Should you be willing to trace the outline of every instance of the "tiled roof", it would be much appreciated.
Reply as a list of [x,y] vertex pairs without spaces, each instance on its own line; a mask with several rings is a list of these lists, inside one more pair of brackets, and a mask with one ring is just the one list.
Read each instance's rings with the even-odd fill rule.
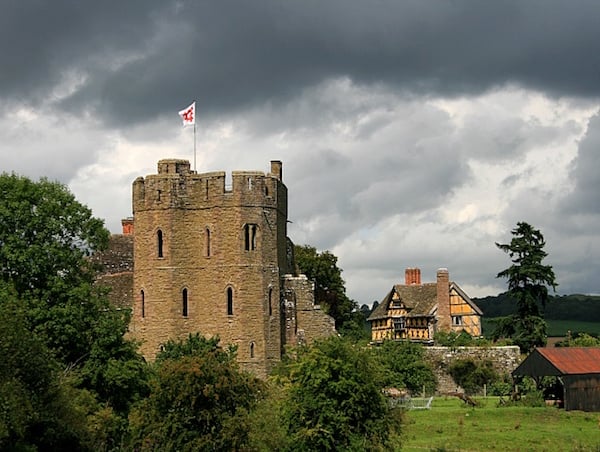
[[553,365],[563,374],[577,374],[600,373],[600,347],[559,347],[557,348],[538,348],[533,352],[538,352]]
[[417,316],[429,315],[437,302],[437,283],[427,283],[419,285],[403,285],[399,284],[395,285],[369,317],[369,321],[386,318],[388,317],[387,313],[389,305],[395,292],[401,301],[408,310],[408,317]]

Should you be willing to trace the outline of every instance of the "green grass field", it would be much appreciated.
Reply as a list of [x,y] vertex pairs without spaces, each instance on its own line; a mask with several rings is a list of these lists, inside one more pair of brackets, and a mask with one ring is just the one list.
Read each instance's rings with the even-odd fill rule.
[[549,336],[566,336],[567,331],[576,332],[585,332],[589,334],[593,334],[600,335],[600,322],[589,322],[566,320],[561,320],[547,319],[547,331]]
[[[593,334],[600,335],[600,322],[587,322],[571,320],[562,320],[546,319],[548,336],[558,337],[562,337],[566,335],[567,331],[576,332],[585,332],[589,334]],[[484,335],[487,335],[492,332],[494,328],[493,319],[484,317],[482,320],[482,324]]]
[[539,408],[519,407],[497,407],[497,398],[478,399],[483,406],[475,409],[466,406],[458,398],[434,398],[431,410],[415,410],[407,412],[403,432],[402,451],[575,451],[600,451],[600,413],[589,413],[577,411],[566,411],[552,407]]

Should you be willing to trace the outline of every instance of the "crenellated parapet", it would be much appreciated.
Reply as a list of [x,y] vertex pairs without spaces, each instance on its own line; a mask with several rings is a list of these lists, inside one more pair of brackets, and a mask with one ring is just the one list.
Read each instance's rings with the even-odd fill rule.
[[138,178],[133,182],[133,212],[178,208],[187,209],[206,209],[218,206],[237,206],[260,207],[279,210],[282,214],[287,215],[287,189],[281,179],[281,162],[276,161],[271,162],[271,172],[267,174],[259,171],[232,171],[231,186],[226,185],[226,173],[222,171],[214,172],[200,173],[190,170],[190,164],[187,160],[173,159],[165,159],[158,162],[158,173]]

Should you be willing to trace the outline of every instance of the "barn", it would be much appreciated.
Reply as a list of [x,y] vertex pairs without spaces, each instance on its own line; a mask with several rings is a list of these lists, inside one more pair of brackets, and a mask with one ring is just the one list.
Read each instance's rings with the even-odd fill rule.
[[520,376],[528,376],[534,378],[537,383],[542,376],[556,376],[562,385],[564,406],[565,410],[600,411],[600,347],[567,347],[563,348],[536,348],[512,373],[513,377]]

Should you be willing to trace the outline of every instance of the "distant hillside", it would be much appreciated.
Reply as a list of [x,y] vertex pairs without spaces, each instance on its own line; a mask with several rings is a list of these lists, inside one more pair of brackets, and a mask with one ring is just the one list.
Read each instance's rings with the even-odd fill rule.
[[[600,296],[585,295],[579,294],[571,294],[573,295],[556,296],[552,296],[546,306],[544,316],[548,320],[568,320],[590,322],[600,322]],[[476,298],[472,299],[480,308],[483,312],[485,317],[489,318],[506,316],[515,313],[517,309],[515,301],[508,297],[505,292],[494,297]]]

